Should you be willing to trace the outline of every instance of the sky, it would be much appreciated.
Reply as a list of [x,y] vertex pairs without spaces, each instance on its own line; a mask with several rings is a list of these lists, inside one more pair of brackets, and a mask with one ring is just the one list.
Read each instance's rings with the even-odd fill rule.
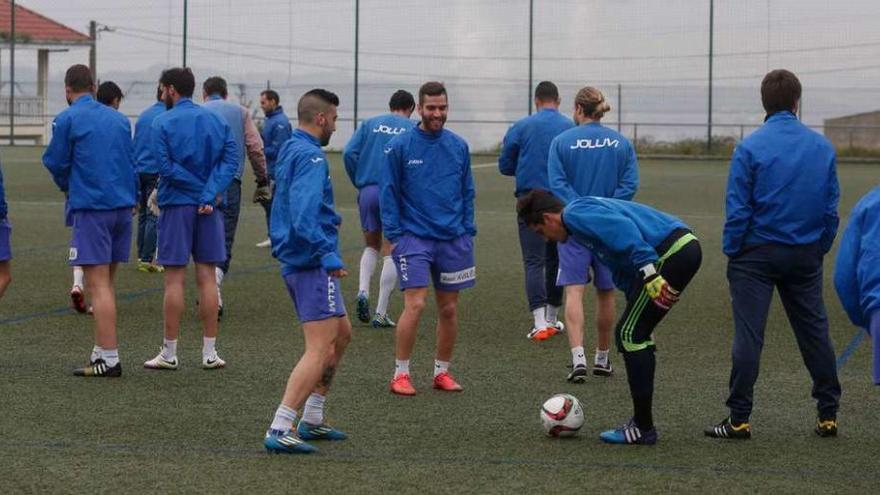
[[[623,120],[706,121],[708,68],[710,0],[534,0],[532,82],[551,79],[563,88],[563,106],[570,105],[570,94],[586,84],[598,86],[614,99],[620,84],[626,109]],[[513,120],[528,110],[531,90],[529,86],[529,0],[359,0],[359,118],[381,110],[391,92],[399,86],[414,92],[420,83],[430,79],[444,80],[450,90],[452,119],[466,114],[469,120]],[[767,70],[783,67],[796,72],[804,85],[807,114],[813,120],[880,107],[880,0],[714,0],[713,73],[719,108],[731,108],[734,114],[718,113],[717,120],[760,122],[760,103],[754,92]],[[281,92],[283,102],[318,84],[337,92],[343,100],[339,115],[350,120],[353,115],[355,0],[190,0],[188,14],[188,61],[199,82],[210,75],[223,75],[250,103],[267,84]],[[183,0],[18,0],[21,4],[85,33],[92,18],[103,27],[98,40],[98,78],[118,81],[135,106],[147,103],[161,69],[182,63]],[[51,54],[50,73],[56,81],[69,64],[88,62],[88,49]],[[17,73],[20,81],[35,80],[35,52],[17,55]],[[0,70],[8,74],[8,50],[4,50]]]

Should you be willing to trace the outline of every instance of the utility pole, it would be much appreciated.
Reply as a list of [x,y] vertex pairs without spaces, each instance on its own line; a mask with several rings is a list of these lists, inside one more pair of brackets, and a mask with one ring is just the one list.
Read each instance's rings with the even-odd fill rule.
[[528,68],[528,85],[527,92],[528,96],[527,101],[528,114],[532,115],[532,98],[533,76],[533,28],[534,6],[534,0],[529,0],[529,45]]
[[714,0],[710,0],[709,40],[708,81],[708,113],[707,152],[711,153],[712,147],[712,119],[713,89],[713,59],[714,37]]
[[188,0],[184,0],[183,17],[182,49],[183,68],[187,67],[187,49],[188,27]]
[[89,53],[89,66],[92,78],[93,81],[97,82],[97,70],[96,65],[97,61],[96,52],[97,28],[97,22],[92,19],[89,23],[90,52]]
[[356,131],[358,123],[358,103],[359,83],[358,79],[359,73],[359,0],[355,0],[355,20],[354,53],[354,68],[353,109],[353,127]]
[[11,39],[10,68],[10,99],[9,108],[10,130],[10,145],[15,145],[15,58],[16,36],[16,15],[15,11],[16,7],[14,0],[11,0]]

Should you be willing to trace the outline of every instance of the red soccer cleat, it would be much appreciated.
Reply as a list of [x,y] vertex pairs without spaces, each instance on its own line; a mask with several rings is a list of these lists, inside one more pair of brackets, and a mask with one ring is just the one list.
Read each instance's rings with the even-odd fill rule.
[[459,392],[463,390],[463,389],[454,379],[448,372],[443,372],[436,376],[433,381],[433,388],[445,391],[455,392]]
[[402,374],[393,378],[390,384],[390,391],[396,395],[409,396],[416,395],[416,391],[411,382],[409,374]]
[[77,312],[83,314],[87,313],[89,308],[86,304],[85,296],[81,287],[77,285],[72,287],[70,293],[71,303],[71,307]]
[[554,327],[547,327],[540,329],[534,329],[526,336],[532,340],[538,342],[546,340],[560,332]]

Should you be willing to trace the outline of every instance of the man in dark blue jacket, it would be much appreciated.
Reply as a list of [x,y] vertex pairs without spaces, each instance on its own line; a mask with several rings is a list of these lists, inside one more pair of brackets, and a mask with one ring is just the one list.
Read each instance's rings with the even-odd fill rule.
[[757,379],[767,317],[774,289],[778,291],[805,363],[813,381],[812,395],[817,400],[818,416],[815,432],[824,437],[837,435],[837,413],[841,391],[822,293],[823,259],[833,243],[839,222],[837,211],[839,196],[835,150],[825,138],[804,126],[796,117],[802,86],[794,74],[786,70],[773,70],[764,77],[761,87],[762,102],[767,114],[764,125],[737,146],[731,162],[726,199],[726,220],[723,233],[723,251],[729,258],[727,272],[730,288],[735,329],[727,406],[731,412],[728,418],[704,431],[707,437],[745,439],[751,438],[749,419],[753,405],[753,388]]
[[[260,97],[260,104],[265,116],[261,132],[270,186],[274,193],[275,166],[281,147],[291,136],[292,130],[290,122],[280,103],[280,96],[276,91],[268,89],[261,92]],[[264,208],[266,216],[267,232],[270,232],[271,207],[272,203],[271,199],[257,202]],[[272,241],[268,238],[256,244],[257,247],[270,247]]]
[[118,352],[116,329],[116,310],[113,280],[118,262],[128,262],[131,237],[132,208],[137,204],[137,180],[134,168],[130,125],[126,117],[111,107],[100,104],[92,97],[95,87],[89,68],[83,65],[74,65],[69,68],[65,76],[65,91],[69,107],[54,119],[52,139],[43,156],[43,162],[61,191],[67,193],[72,216],[72,236],[69,259],[71,266],[81,265],[89,282],[95,321],[95,343],[88,366],[74,370],[74,375],[92,377],[119,377],[122,373]]
[[468,146],[461,137],[444,128],[448,113],[448,101],[445,86],[439,82],[427,82],[419,89],[418,108],[421,118],[419,125],[393,139],[386,148],[387,159],[380,181],[380,212],[385,235],[393,246],[392,255],[396,263],[401,287],[404,292],[404,310],[399,320],[396,333],[395,372],[390,387],[392,393],[409,396],[417,393],[410,380],[409,364],[430,283],[434,284],[438,316],[433,388],[454,392],[463,390],[448,371],[458,331],[457,311],[459,291],[474,286],[476,277],[473,244],[476,228],[474,222],[474,203],[475,193]]
[[159,272],[163,271],[162,267],[154,263],[157,239],[156,230],[157,217],[149,208],[147,202],[150,195],[157,186],[158,176],[158,164],[152,151],[152,124],[154,119],[166,110],[165,104],[162,100],[162,93],[161,88],[157,88],[156,102],[142,112],[136,121],[134,135],[134,144],[135,162],[140,181],[140,196],[137,238],[138,270],[144,272]]
[[172,68],[163,72],[160,81],[167,110],[154,119],[151,132],[153,152],[158,164],[159,178],[157,201],[161,211],[158,223],[158,262],[165,267],[164,326],[164,341],[159,355],[143,364],[148,369],[177,370],[177,343],[184,306],[184,291],[186,268],[191,256],[194,261],[199,297],[199,315],[203,328],[202,367],[206,369],[223,368],[226,362],[217,355],[215,344],[218,331],[218,293],[214,268],[227,260],[222,212],[217,209],[239,166],[239,151],[229,126],[221,117],[195,104],[191,99],[195,85],[194,77],[189,68]]
[[[556,136],[574,126],[573,122],[559,112],[560,99],[557,86],[549,81],[543,81],[536,86],[534,95],[535,113],[514,123],[504,137],[498,163],[500,174],[516,177],[515,196],[519,198],[536,188],[549,190],[548,169],[548,155],[551,143]],[[525,226],[522,222],[518,222],[519,237],[524,265],[526,294],[529,310],[533,316],[533,326],[528,335],[539,340],[556,333],[563,325],[556,319],[562,302],[563,289],[556,284],[559,260],[556,243],[546,241]]]
[[[351,338],[351,324],[346,312],[339,279],[347,275],[338,247],[338,230],[341,220],[335,209],[327,158],[321,148],[327,145],[336,127],[338,96],[324,89],[313,89],[302,96],[298,103],[298,127],[279,152],[276,173],[277,186],[272,209],[271,232],[272,255],[281,263],[281,273],[303,328],[306,349],[290,375],[282,399],[264,439],[264,446],[270,452],[291,454],[317,451],[305,440],[345,440],[346,434],[325,424],[323,409],[337,367]],[[301,407],[302,415],[296,428],[297,412]]]

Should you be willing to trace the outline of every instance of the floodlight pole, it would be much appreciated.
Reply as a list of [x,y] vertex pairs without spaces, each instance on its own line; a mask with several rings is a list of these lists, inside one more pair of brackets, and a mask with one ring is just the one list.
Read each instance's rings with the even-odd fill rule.
[[15,57],[16,35],[16,24],[15,1],[11,0],[11,42],[10,65],[10,97],[9,110],[10,132],[10,145],[15,145],[15,140],[14,129],[15,123]]
[[711,153],[712,147],[712,119],[713,89],[713,69],[714,15],[714,0],[710,0],[709,38],[708,82],[708,113],[707,152]]
[[184,68],[187,67],[187,49],[188,27],[188,0],[184,0],[183,5],[183,21],[182,44],[182,64]]
[[533,28],[534,6],[534,0],[529,0],[529,46],[528,69],[528,81],[527,96],[528,94],[527,102],[528,114],[532,115],[532,98],[533,76]]
[[354,49],[354,64],[353,113],[353,127],[356,131],[358,124],[358,102],[359,84],[358,80],[359,72],[359,0],[355,0],[355,16]]
[[97,28],[97,22],[92,19],[89,23],[89,35],[90,41],[89,64],[92,80],[96,82],[97,81],[96,58],[96,50]]

